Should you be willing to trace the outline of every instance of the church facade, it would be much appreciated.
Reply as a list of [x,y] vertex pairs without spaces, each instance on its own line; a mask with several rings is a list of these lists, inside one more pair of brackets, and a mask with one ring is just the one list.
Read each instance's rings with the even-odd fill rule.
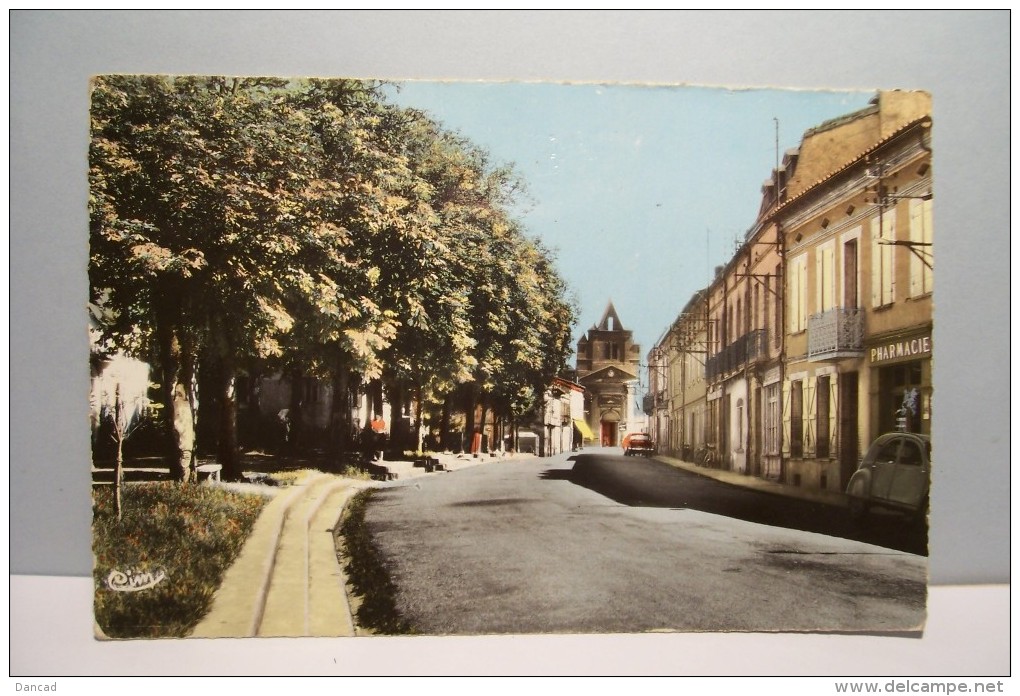
[[577,343],[576,381],[585,388],[585,421],[595,437],[595,443],[604,446],[619,446],[625,433],[644,431],[645,419],[637,404],[637,392],[641,355],[640,346],[633,341],[632,331],[624,328],[613,305],[609,302],[599,322],[591,327]]

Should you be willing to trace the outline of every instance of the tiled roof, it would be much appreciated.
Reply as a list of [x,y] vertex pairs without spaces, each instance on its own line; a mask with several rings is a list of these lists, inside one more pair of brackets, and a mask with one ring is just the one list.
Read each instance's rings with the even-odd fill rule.
[[767,217],[770,218],[806,196],[819,186],[827,182],[856,165],[875,152],[910,129],[926,123],[930,126],[932,119],[929,114],[907,123],[870,146],[862,152],[849,160],[843,165],[813,182],[797,195],[784,201],[779,207],[771,212]]

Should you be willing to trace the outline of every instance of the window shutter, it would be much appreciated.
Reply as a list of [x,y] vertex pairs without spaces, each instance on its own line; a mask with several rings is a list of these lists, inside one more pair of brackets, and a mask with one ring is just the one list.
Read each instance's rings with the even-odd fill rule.
[[839,420],[837,411],[838,405],[838,375],[834,374],[830,380],[829,395],[829,441],[830,439],[829,449],[830,457],[836,457],[838,452],[837,447],[838,437],[838,433],[837,429]]
[[824,311],[825,292],[824,285],[825,281],[824,260],[824,249],[820,247],[816,247],[814,251],[815,263],[816,292],[815,311],[820,312]]
[[[923,293],[923,264],[917,253],[911,252],[909,268],[909,296],[914,297]],[[923,219],[921,202],[916,200],[910,200],[910,217],[909,238],[910,242],[922,242],[922,231]],[[920,246],[916,250],[921,251]]]
[[879,242],[881,234],[877,219],[872,221],[870,226],[871,232],[871,257],[870,261],[871,271],[871,305],[876,308],[881,306],[881,280],[882,258],[882,246]]
[[804,411],[804,426],[803,430],[804,444],[804,456],[814,455],[816,451],[816,439],[815,435],[816,431],[816,416],[817,412],[816,403],[816,394],[817,392],[815,379],[805,379],[803,382],[805,408]]
[[831,309],[835,306],[835,275],[834,262],[835,254],[834,245],[830,243],[822,249],[822,278],[823,280],[821,304],[820,308],[823,312]]
[[[895,246],[890,244],[882,244],[882,304],[891,304],[895,298],[895,256],[894,252]],[[896,240],[895,217],[895,208],[887,214],[883,216],[883,226],[882,237],[888,241]]]
[[791,384],[789,380],[784,380],[782,387],[782,428],[781,451],[784,456],[789,457],[791,453],[790,443],[791,439],[791,426],[792,418],[791,395]]
[[[933,235],[932,200],[922,202],[922,241],[927,244],[931,245],[933,242]],[[922,263],[922,271],[924,278],[922,292],[933,292],[933,273],[932,269]],[[927,259],[929,264],[933,265],[933,246],[927,246],[921,250],[923,256]]]

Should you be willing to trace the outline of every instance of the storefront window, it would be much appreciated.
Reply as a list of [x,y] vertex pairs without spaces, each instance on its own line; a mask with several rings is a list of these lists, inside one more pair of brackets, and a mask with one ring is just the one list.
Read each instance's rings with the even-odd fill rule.
[[880,427],[882,432],[891,432],[897,430],[897,418],[903,418],[906,431],[921,432],[921,418],[922,360],[880,368],[879,373],[880,399]]

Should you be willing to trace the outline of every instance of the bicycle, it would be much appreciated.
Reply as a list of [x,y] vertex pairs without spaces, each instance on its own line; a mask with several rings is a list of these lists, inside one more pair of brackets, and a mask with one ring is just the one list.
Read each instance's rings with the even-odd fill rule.
[[700,466],[713,467],[716,460],[714,445],[704,445],[698,449],[695,458],[695,463]]

